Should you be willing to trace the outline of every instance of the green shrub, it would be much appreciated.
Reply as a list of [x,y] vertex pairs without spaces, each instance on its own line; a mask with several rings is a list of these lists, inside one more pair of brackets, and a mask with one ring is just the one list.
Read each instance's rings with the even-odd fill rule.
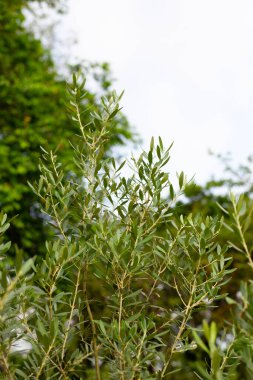
[[[5,379],[116,379],[124,380],[150,379],[197,379],[238,379],[238,359],[244,349],[244,355],[251,355],[250,338],[245,337],[244,326],[238,322],[231,330],[234,334],[224,350],[218,341],[228,341],[229,326],[219,333],[215,323],[203,322],[203,338],[200,332],[200,326],[208,314],[226,295],[222,293],[222,287],[229,279],[231,258],[226,253],[228,247],[219,245],[219,236],[222,220],[198,215],[179,216],[175,204],[184,191],[187,181],[184,173],[178,174],[178,185],[173,185],[165,168],[170,156],[170,149],[165,149],[160,138],[157,145],[151,140],[150,149],[128,163],[116,161],[104,156],[104,147],[110,138],[112,121],[119,111],[119,97],[114,93],[102,100],[101,113],[92,113],[88,125],[82,125],[80,114],[80,103],[85,97],[84,85],[74,74],[73,84],[68,86],[70,100],[69,107],[73,120],[80,129],[79,144],[72,146],[74,169],[70,171],[64,170],[54,154],[43,149],[43,155],[40,167],[41,174],[38,185],[30,185],[40,201],[45,223],[51,224],[55,230],[55,238],[45,244],[46,255],[23,263],[21,253],[17,252],[16,267],[8,267],[8,260],[3,257],[10,243],[0,245],[1,261],[0,316],[0,368]],[[132,167],[132,175],[126,179],[121,173],[123,166],[128,164]],[[0,234],[7,230],[6,216],[2,215]],[[244,299],[250,294],[252,286],[247,284],[242,292]],[[21,352],[15,346],[25,341],[28,346]],[[244,323],[250,323],[250,317],[248,313]],[[239,312],[242,320],[246,308]]]

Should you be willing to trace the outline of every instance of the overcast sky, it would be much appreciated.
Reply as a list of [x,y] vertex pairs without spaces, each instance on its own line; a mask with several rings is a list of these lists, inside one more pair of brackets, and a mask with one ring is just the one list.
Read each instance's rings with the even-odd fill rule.
[[253,1],[239,0],[105,0],[68,0],[68,14],[63,18],[61,28],[64,35],[75,36],[78,41],[76,45],[67,46],[70,55],[90,60],[110,62],[116,82],[115,86],[118,91],[125,89],[125,93],[122,103],[124,111],[143,139],[143,147],[147,147],[151,137],[161,135],[166,145],[174,141],[172,156],[172,171],[183,169],[190,176],[194,174],[197,182],[206,180],[213,174],[219,172],[219,166],[215,159],[208,156],[208,148],[218,153],[231,151],[236,162],[240,162],[248,155],[253,153],[253,29]]

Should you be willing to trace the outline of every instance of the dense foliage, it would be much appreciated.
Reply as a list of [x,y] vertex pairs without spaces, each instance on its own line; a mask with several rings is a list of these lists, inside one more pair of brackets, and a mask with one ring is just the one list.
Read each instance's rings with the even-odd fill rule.
[[[88,75],[94,75],[100,92],[106,95],[100,102],[96,93],[84,89],[84,84],[75,76],[65,95],[65,80],[58,74],[50,53],[33,34],[24,27],[23,9],[31,4],[32,0],[0,0],[0,207],[3,211],[0,215],[0,378],[7,379],[150,379],[189,380],[197,379],[218,380],[251,380],[253,376],[253,300],[252,179],[250,167],[252,160],[235,170],[226,164],[224,179],[208,181],[203,187],[187,181],[185,175],[180,173],[177,185],[171,183],[169,174],[165,169],[170,157],[170,149],[165,149],[160,138],[156,145],[152,139],[149,151],[125,164],[113,158],[111,147],[133,137],[126,119],[120,111],[117,97],[112,91],[108,64],[89,66]],[[40,0],[61,11],[65,1]],[[132,173],[128,179],[122,175],[123,165],[130,165]],[[240,196],[229,195],[231,189],[244,194]]]
[[[0,0],[0,143],[0,207],[11,217],[19,215],[12,223],[8,232],[9,238],[27,253],[33,255],[39,252],[50,231],[44,222],[38,207],[36,198],[31,190],[27,185],[27,180],[33,181],[39,178],[38,163],[40,146],[56,151],[64,165],[70,163],[68,146],[70,139],[73,143],[78,130],[65,111],[65,80],[58,75],[49,51],[45,50],[40,40],[36,39],[33,33],[25,28],[24,21],[23,9],[31,3],[27,0]],[[133,138],[127,121],[123,114],[119,114],[112,127],[113,129],[112,137],[107,146],[107,150],[116,144],[121,144],[127,139]],[[110,92],[109,67],[105,64],[98,67],[99,73],[96,77],[98,85],[102,92]],[[99,106],[97,103],[96,94],[88,91],[82,105],[83,109],[97,110]],[[60,6],[64,2],[54,1],[47,1],[53,6]]]
[[[177,207],[180,213],[187,214],[189,213],[206,215],[224,217],[224,222],[221,229],[220,240],[220,245],[228,244],[228,249],[229,255],[233,257],[233,261],[232,265],[236,270],[232,275],[232,279],[226,286],[225,291],[236,297],[241,280],[250,280],[252,277],[252,272],[247,262],[247,258],[244,253],[237,249],[238,241],[241,237],[230,226],[234,223],[231,219],[232,209],[230,194],[231,191],[235,191],[239,194],[244,194],[244,202],[248,214],[247,225],[247,229],[245,230],[246,238],[250,245],[253,245],[252,235],[253,221],[250,211],[251,210],[252,188],[252,157],[248,157],[246,162],[236,167],[232,164],[232,158],[230,154],[224,155],[219,154],[216,158],[220,160],[220,165],[225,169],[222,178],[213,178],[201,186],[197,185],[193,183],[189,184],[185,190],[185,197],[184,202],[178,202]],[[217,309],[213,311],[219,321],[222,327],[224,313],[227,319],[232,318],[228,312],[226,304],[222,302]],[[229,209],[229,213],[224,211]]]
[[[240,252],[251,272],[253,267],[251,254],[252,248],[248,235],[253,205],[249,197],[231,197],[228,207],[223,209],[225,223],[219,217],[203,216],[199,213],[180,215],[176,206],[179,198],[187,188],[187,180],[182,172],[178,177],[178,185],[173,185],[165,168],[170,156],[170,149],[165,149],[160,138],[156,146],[152,138],[149,151],[130,161],[132,175],[127,179],[120,172],[125,162],[118,164],[113,158],[105,157],[104,147],[113,133],[113,119],[119,111],[118,96],[103,97],[100,112],[92,112],[86,125],[80,118],[80,107],[86,95],[83,84],[74,75],[73,84],[68,87],[70,109],[80,137],[72,146],[72,171],[67,170],[52,151],[43,150],[43,157],[40,167],[41,175],[37,185],[30,185],[42,207],[46,222],[54,226],[55,234],[45,245],[45,256],[24,261],[18,250],[15,265],[9,266],[6,254],[11,244],[1,241],[0,334],[0,367],[4,379],[133,379],[168,379],[251,380],[253,373],[253,356],[252,305],[253,289],[251,280],[242,282],[236,294],[223,294],[234,271],[232,258],[221,234],[223,226],[233,232],[233,249]],[[221,323],[213,311],[222,301],[231,315],[230,323]],[[2,213],[0,234],[4,234],[9,226]]]

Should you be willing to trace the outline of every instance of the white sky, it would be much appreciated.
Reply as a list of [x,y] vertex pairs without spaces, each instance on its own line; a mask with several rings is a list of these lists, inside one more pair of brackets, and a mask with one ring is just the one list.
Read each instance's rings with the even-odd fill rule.
[[172,153],[172,171],[183,170],[190,176],[194,174],[197,182],[209,179],[210,175],[221,171],[215,159],[208,156],[208,148],[218,153],[230,151],[237,162],[243,161],[244,157],[253,153],[252,139],[253,135],[253,1],[239,0],[101,0],[68,0],[68,14],[63,18],[61,28],[63,35],[75,36],[79,42],[75,45],[67,47],[70,55],[94,61],[107,61],[111,64],[113,75],[117,80],[115,86],[118,91],[126,90],[122,103],[124,111],[143,139],[143,147],[147,147],[151,137],[161,135],[166,146],[175,141]]

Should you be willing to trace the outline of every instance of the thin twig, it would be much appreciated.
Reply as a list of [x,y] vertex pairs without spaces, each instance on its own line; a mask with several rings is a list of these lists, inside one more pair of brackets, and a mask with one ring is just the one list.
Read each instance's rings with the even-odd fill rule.
[[85,302],[90,321],[92,330],[93,352],[94,351],[95,366],[96,376],[97,380],[101,380],[99,362],[98,348],[97,341],[97,333],[95,324],[92,312],[90,306],[87,294],[87,290],[88,272],[88,263],[86,263],[85,266],[85,274],[83,287],[84,287],[85,298]]

